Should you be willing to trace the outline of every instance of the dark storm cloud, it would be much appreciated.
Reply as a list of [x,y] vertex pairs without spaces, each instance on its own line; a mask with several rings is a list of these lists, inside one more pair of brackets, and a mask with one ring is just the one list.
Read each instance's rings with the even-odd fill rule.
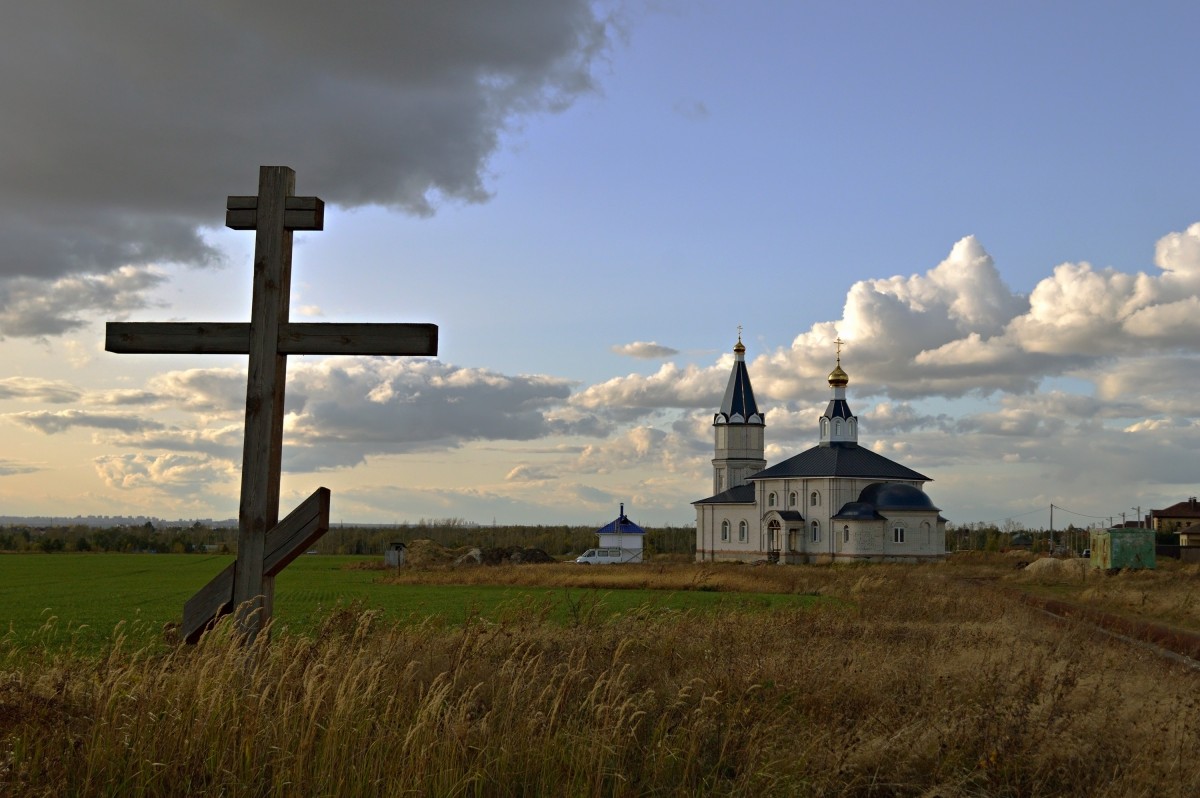
[[78,427],[129,432],[156,429],[160,429],[164,426],[158,422],[129,415],[94,413],[74,410],[62,411],[31,411],[7,414],[5,417],[17,424],[34,429],[46,434],[56,434]]
[[536,440],[556,433],[559,427],[548,416],[564,404],[571,390],[566,380],[527,375],[509,376],[486,370],[457,367],[433,360],[329,358],[321,362],[299,365],[289,376],[296,400],[286,432],[285,469],[299,471],[355,465],[369,455],[452,448],[474,440]]
[[[203,240],[198,228],[221,224],[225,195],[254,192],[259,164],[286,164],[298,170],[298,189],[345,207],[375,204],[428,214],[439,197],[472,202],[489,196],[482,176],[504,126],[519,115],[562,108],[591,87],[590,64],[606,42],[606,24],[585,0],[524,0],[500,4],[484,0],[449,0],[433,3],[337,4],[310,0],[186,3],[62,1],[14,5],[0,28],[0,85],[0,242],[0,282],[22,277],[48,281],[71,274],[103,274],[122,266],[168,261],[199,265],[219,257]],[[29,319],[6,312],[13,300],[0,284],[0,335],[55,334],[68,327],[49,319],[30,333]]]
[[17,376],[0,379],[0,399],[13,399],[34,400],[54,404],[64,404],[78,401],[83,394],[78,388],[62,381]]
[[[164,276],[152,267],[123,266],[107,274],[74,274],[47,281],[29,277],[0,278],[0,339],[7,335],[37,337],[60,335],[86,325],[80,314],[101,310],[119,315],[144,306],[143,292],[163,282]],[[3,222],[0,220],[0,240],[3,240]]]
[[[476,441],[532,441],[590,430],[611,431],[611,427],[565,407],[573,384],[563,379],[534,375],[507,375],[484,369],[459,367],[430,359],[331,357],[316,361],[298,361],[290,368],[284,455],[285,471],[306,471],[355,466],[370,456],[451,449]],[[1,419],[50,435],[77,429],[92,429],[109,445],[145,452],[188,454],[231,463],[239,458],[242,446],[245,372],[234,368],[176,370],[150,378],[147,389],[82,393],[63,383],[21,378],[0,379],[0,398],[36,399],[45,402],[81,401],[83,405],[115,408],[104,412],[77,409],[25,411],[0,415]],[[191,423],[167,424],[158,419],[175,410],[197,414]],[[557,447],[554,451],[575,454],[577,449]]]
[[0,477],[33,473],[46,470],[44,466],[36,465],[17,461],[0,459]]

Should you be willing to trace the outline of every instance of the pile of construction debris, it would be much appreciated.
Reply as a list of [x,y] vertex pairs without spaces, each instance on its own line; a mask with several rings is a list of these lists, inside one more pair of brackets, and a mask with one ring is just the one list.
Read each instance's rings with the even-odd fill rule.
[[1044,557],[1035,560],[1027,565],[1021,574],[1025,577],[1042,580],[1069,579],[1083,579],[1091,574],[1090,560],[1082,558],[1060,559],[1048,557]]

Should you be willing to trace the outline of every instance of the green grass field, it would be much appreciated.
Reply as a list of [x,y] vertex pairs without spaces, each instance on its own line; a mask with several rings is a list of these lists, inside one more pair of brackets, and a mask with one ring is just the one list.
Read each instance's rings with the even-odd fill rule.
[[[161,624],[178,620],[183,599],[227,562],[222,556],[0,555],[0,595],[14,631],[0,637],[0,796],[377,795],[765,796],[1196,796],[1200,786],[1200,673],[1075,621],[1052,620],[1023,603],[1015,586],[1053,584],[1049,577],[978,558],[927,565],[753,567],[664,562],[590,569],[567,565],[389,571],[364,569],[365,559],[306,555],[280,578],[276,618],[289,629],[246,649],[235,636],[218,632],[196,647],[166,645]],[[1101,597],[1105,607],[1158,605],[1160,614],[1192,602],[1197,575],[1191,566],[1094,577],[1078,600]],[[106,645],[117,622],[132,618],[135,634],[119,647]],[[51,614],[57,634],[37,631]],[[370,611],[333,609],[354,600]]]
[[[130,642],[140,645],[162,640],[163,625],[180,620],[184,602],[232,560],[230,556],[56,553],[0,555],[0,615],[12,645],[72,646],[75,650],[100,651],[119,627]],[[459,625],[472,616],[495,621],[533,612],[567,624],[584,612],[616,617],[630,612],[749,610],[802,606],[820,599],[811,596],[756,593],[644,590],[593,590],[492,585],[401,585],[381,583],[386,571],[350,567],[376,558],[316,555],[298,558],[277,578],[275,608],[276,627],[304,634],[310,631],[335,608],[357,602],[365,608],[381,610],[388,618],[402,622],[424,622],[431,618],[448,625]]]

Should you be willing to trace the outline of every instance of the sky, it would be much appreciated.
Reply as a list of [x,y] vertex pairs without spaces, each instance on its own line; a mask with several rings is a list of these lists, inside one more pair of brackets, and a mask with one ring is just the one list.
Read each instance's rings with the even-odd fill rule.
[[454,517],[484,524],[606,524],[621,503],[643,525],[692,524],[694,502],[712,492],[713,422],[740,329],[765,428],[769,464],[815,445],[839,336],[861,443],[932,478],[926,489],[951,523],[1012,523],[1081,527],[1166,506],[1200,493],[1200,368],[1200,109],[1194,101],[1200,5],[1179,2],[845,3],[529,0],[327,4],[307,0],[178,4],[53,0],[6,9],[0,55],[0,99],[0,515],[148,515],[164,518],[231,518],[237,513],[245,392],[245,357],[110,354],[103,351],[105,321],[248,321],[254,234],[223,228],[226,196],[255,193],[260,164],[292,166],[299,193],[326,201],[324,231],[296,233],[291,308],[293,321],[438,323],[437,358],[289,357],[282,513],[326,485],[335,523],[397,523]]

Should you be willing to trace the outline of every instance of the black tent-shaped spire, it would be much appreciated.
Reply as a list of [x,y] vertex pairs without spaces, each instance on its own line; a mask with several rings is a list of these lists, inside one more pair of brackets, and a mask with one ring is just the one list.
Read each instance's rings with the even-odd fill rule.
[[739,332],[739,339],[734,349],[735,361],[724,395],[716,421],[718,423],[740,423],[763,424],[763,418],[758,409],[744,359],[745,348],[741,341]]

